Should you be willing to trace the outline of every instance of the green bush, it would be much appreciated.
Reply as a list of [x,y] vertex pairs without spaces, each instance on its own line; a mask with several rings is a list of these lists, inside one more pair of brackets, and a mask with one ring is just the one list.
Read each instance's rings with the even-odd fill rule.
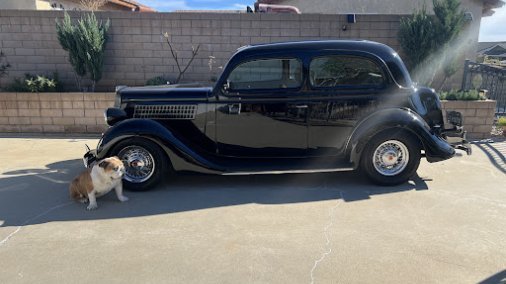
[[506,126],[506,117],[504,116],[500,117],[499,118],[497,124],[499,126]]
[[169,80],[162,76],[156,76],[158,77],[154,77],[146,81],[146,85],[166,85]]
[[478,90],[458,91],[454,90],[450,90],[450,91],[441,92],[440,91],[439,96],[441,100],[462,100],[466,101],[481,100],[485,100],[486,98],[480,94]]
[[54,73],[52,77],[48,76],[39,75],[25,74],[25,77],[22,79],[16,78],[11,84],[6,87],[6,90],[12,92],[57,92],[61,91],[61,84],[59,81],[57,73]]
[[432,0],[433,6],[434,16],[429,15],[424,5],[420,10],[415,11],[413,15],[401,19],[398,35],[400,45],[407,59],[408,64],[415,80],[427,86],[433,86],[436,74],[443,74],[443,79],[440,83],[438,89],[443,89],[447,79],[452,76],[457,72],[459,65],[458,58],[459,52],[450,46],[464,27],[464,12],[460,7],[460,0]]
[[76,83],[79,90],[81,90],[81,78],[89,73],[92,83],[91,90],[94,91],[96,83],[101,80],[103,71],[104,52],[108,37],[107,32],[110,24],[109,19],[104,23],[98,21],[93,13],[84,16],[76,23],[72,23],[69,15],[65,12],[63,22],[56,21],[57,38],[63,49],[69,53],[69,61],[73,68],[76,74]]

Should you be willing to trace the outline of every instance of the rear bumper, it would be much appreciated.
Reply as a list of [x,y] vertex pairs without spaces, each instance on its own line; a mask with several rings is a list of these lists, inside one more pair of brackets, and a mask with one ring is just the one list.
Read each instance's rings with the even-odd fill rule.
[[468,141],[466,137],[467,133],[463,128],[462,126],[454,126],[453,128],[449,129],[443,129],[442,134],[445,139],[452,147],[456,149],[466,151],[467,155],[471,155],[472,154],[472,150],[471,145]]
[[448,129],[443,129],[440,134],[446,139],[451,146],[457,149],[465,151],[470,156],[472,152],[470,143],[467,140],[466,135],[467,133],[462,126],[462,115],[460,112],[452,111],[447,111],[446,115],[448,123],[452,125],[452,127]]

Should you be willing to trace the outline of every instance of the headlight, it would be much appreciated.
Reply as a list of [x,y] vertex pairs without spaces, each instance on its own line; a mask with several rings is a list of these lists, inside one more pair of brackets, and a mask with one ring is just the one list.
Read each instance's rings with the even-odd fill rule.
[[127,118],[127,115],[125,111],[121,109],[117,108],[108,108],[104,113],[104,118],[107,125],[112,126],[118,122],[123,120]]

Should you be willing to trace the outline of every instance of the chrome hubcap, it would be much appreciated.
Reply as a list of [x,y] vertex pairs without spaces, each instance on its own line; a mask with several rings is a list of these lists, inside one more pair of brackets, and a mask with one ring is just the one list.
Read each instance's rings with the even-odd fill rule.
[[153,157],[147,150],[139,146],[129,146],[124,148],[118,153],[118,157],[122,160],[125,167],[125,172],[124,179],[130,182],[135,183],[141,183],[149,179],[153,174],[155,169],[155,165]]
[[409,153],[406,145],[401,142],[397,140],[388,140],[378,146],[374,152],[373,159],[373,164],[376,171],[382,175],[387,176],[393,176],[398,174],[402,172],[406,167],[409,161]]

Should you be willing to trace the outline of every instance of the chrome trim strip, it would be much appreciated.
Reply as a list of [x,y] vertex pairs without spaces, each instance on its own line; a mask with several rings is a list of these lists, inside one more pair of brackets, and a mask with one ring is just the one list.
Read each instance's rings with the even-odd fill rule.
[[265,171],[253,172],[255,171],[249,172],[238,172],[226,173],[222,173],[222,175],[255,175],[276,174],[283,174],[304,173],[318,173],[337,172],[348,171],[352,171],[355,169],[353,168],[337,168],[335,169],[321,169],[301,170],[297,170],[275,171]]

